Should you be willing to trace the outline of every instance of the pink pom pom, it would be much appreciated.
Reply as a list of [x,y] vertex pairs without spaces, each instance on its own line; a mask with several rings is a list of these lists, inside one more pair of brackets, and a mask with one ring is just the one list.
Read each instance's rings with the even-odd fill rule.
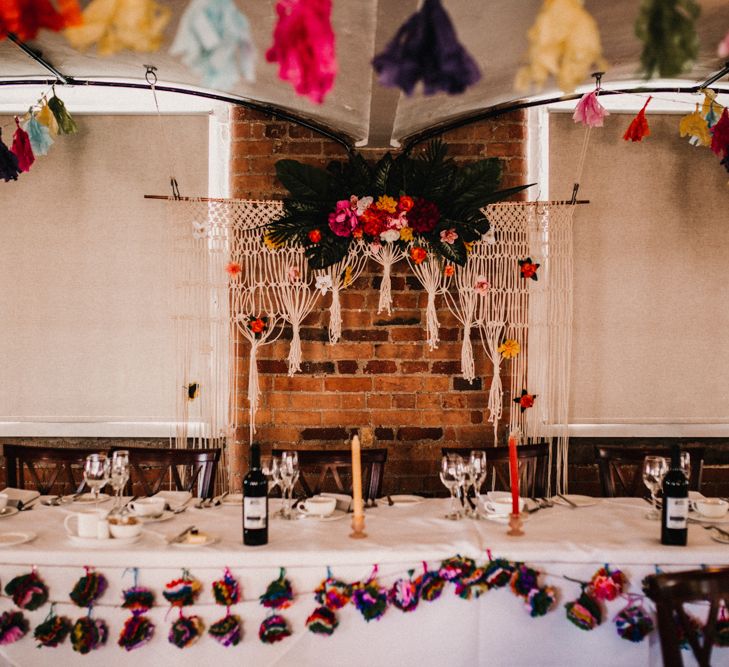
[[590,93],[586,93],[577,104],[573,117],[574,123],[581,123],[589,127],[602,127],[604,118],[611,114],[599,103],[597,96],[597,90]]

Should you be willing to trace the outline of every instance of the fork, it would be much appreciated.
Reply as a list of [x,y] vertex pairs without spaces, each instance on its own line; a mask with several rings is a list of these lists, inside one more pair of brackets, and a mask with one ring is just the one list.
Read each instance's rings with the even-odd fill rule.
[[185,511],[189,506],[193,500],[193,498],[189,498],[184,504],[177,508],[173,510],[172,511],[173,514],[179,514]]

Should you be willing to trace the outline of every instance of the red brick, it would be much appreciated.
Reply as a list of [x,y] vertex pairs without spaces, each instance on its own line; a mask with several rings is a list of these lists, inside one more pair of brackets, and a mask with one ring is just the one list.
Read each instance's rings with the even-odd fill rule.
[[324,387],[326,391],[342,391],[346,392],[369,391],[372,389],[372,378],[335,378],[326,378],[324,381]]
[[380,374],[393,373],[397,372],[397,364],[393,361],[387,361],[379,360],[377,361],[370,361],[366,363],[364,372],[368,374]]

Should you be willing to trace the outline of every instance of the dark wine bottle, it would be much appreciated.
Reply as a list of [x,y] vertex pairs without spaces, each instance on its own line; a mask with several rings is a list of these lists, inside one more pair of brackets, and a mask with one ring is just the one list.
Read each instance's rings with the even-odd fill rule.
[[251,445],[249,470],[243,481],[243,544],[250,546],[266,545],[268,541],[268,499],[267,495],[268,487],[267,480],[261,469],[260,456],[260,446],[257,442]]
[[687,542],[687,522],[689,509],[688,494],[688,481],[680,465],[680,448],[676,445],[672,450],[670,467],[663,481],[663,499],[661,537],[661,544],[685,546]]

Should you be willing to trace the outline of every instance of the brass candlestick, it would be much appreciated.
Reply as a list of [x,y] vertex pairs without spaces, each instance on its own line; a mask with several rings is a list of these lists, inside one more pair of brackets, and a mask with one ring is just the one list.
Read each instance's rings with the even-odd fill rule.
[[352,532],[349,537],[353,539],[362,539],[367,537],[367,535],[364,531],[365,525],[365,519],[364,515],[360,515],[354,514],[352,520]]
[[522,519],[520,513],[509,513],[509,531],[507,531],[507,536],[523,536],[524,534],[522,527]]

